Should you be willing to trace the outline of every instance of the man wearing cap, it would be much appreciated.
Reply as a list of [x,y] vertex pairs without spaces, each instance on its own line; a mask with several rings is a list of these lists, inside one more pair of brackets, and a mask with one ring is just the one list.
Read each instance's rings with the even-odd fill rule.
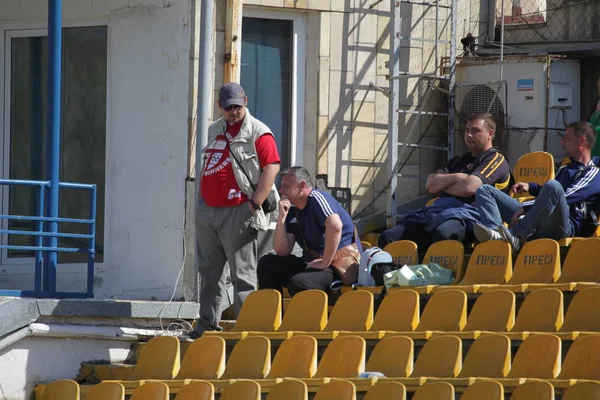
[[257,288],[257,238],[258,230],[266,231],[276,219],[275,213],[265,214],[262,206],[268,197],[277,204],[278,197],[274,182],[279,170],[280,159],[273,134],[265,124],[252,116],[246,108],[248,99],[243,89],[239,84],[231,82],[220,87],[218,105],[224,115],[208,128],[208,138],[200,178],[200,190],[196,216],[197,248],[201,280],[200,295],[200,322],[189,337],[198,337],[206,330],[219,330],[220,312],[222,297],[225,292],[223,274],[225,263],[229,262],[236,314],[238,314],[246,297]]

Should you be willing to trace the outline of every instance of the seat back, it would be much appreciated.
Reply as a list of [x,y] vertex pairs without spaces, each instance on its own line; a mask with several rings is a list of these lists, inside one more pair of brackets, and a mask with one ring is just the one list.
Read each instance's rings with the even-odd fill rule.
[[368,331],[373,322],[374,304],[373,294],[367,291],[360,290],[343,293],[336,302],[331,313],[329,320],[323,331],[345,330],[352,331]]
[[383,250],[389,253],[392,257],[395,264],[406,265],[414,265],[418,263],[417,243],[406,240],[399,240],[386,245]]
[[563,394],[562,400],[595,400],[600,398],[600,382],[582,382],[569,387]]
[[144,346],[138,358],[131,380],[154,379],[173,379],[179,371],[180,367],[180,342],[178,338],[171,336],[162,336],[150,339]]
[[515,320],[515,305],[516,301],[514,293],[506,290],[497,290],[484,293],[478,297],[467,319],[466,325],[464,329],[466,331],[483,330],[497,332],[507,332],[513,327]]
[[[554,166],[554,160],[552,154],[545,152],[539,151],[537,152],[532,152],[524,155],[519,158],[513,170],[515,182],[533,182],[542,185],[547,181],[554,179],[555,175]],[[521,193],[519,194],[515,194],[515,198],[531,196],[527,193]]]
[[504,390],[503,386],[499,383],[494,381],[483,381],[481,382],[476,382],[466,388],[464,392],[461,397],[461,400],[504,400]]
[[335,377],[338,378],[352,378],[356,377],[365,370],[365,362],[366,344],[363,338],[356,336],[345,336],[334,339],[327,347],[319,363],[315,378]]
[[244,331],[250,331],[273,332],[277,330],[281,324],[282,306],[281,293],[273,289],[262,289],[250,293],[245,300],[235,324],[231,331],[237,332]]
[[382,330],[397,331],[413,331],[417,326],[419,322],[419,313],[420,307],[419,294],[413,290],[406,289],[393,291],[388,293],[380,304],[374,318],[370,331],[378,331]]
[[422,314],[420,322],[415,331],[437,330],[444,331],[462,331],[466,323],[467,296],[464,292],[457,290],[446,290],[433,294],[428,301]]
[[307,385],[302,381],[293,379],[289,379],[275,385],[270,389],[268,394],[266,400],[308,400],[308,394]]
[[327,323],[328,305],[328,300],[327,295],[324,291],[316,290],[307,290],[300,292],[293,296],[285,311],[282,322],[278,330],[282,332],[289,331],[302,331],[315,332],[322,331],[325,327]]
[[520,345],[513,362],[512,368],[507,377],[510,378],[527,378],[552,379],[556,377],[560,370],[562,343],[559,337],[552,335],[536,335],[527,337]]
[[465,285],[480,284],[499,284],[506,283],[510,278],[512,274],[512,254],[510,246],[507,242],[496,240],[492,240],[478,244],[475,248],[471,256],[464,276],[461,283]]
[[257,382],[250,380],[240,380],[229,385],[224,388],[221,395],[219,399],[222,400],[261,400],[261,390],[260,386]]
[[125,388],[121,383],[117,382],[102,382],[92,386],[86,396],[86,400],[125,400]]
[[571,346],[563,362],[561,371],[557,379],[575,379],[600,380],[600,335],[596,336],[585,336],[577,338]]
[[407,377],[411,375],[413,368],[413,363],[414,351],[413,340],[407,337],[401,336],[392,336],[378,341],[371,354],[367,362],[365,370],[369,372],[381,372],[387,377],[393,377],[398,378]]
[[175,398],[175,400],[214,400],[214,387],[211,382],[205,381],[196,381],[185,385],[180,388],[178,393]]
[[417,358],[411,377],[437,377],[442,378],[455,377],[459,374],[462,364],[462,342],[457,336],[440,336],[428,340],[423,347]]
[[286,377],[297,378],[310,378],[316,373],[317,367],[317,340],[311,336],[302,335],[286,339],[279,347],[273,361],[272,366],[267,378],[282,378]]
[[226,350],[226,344],[223,338],[215,336],[203,336],[193,341],[186,352],[176,379],[219,379],[225,370]]
[[271,364],[271,348],[269,339],[262,336],[250,336],[237,342],[227,360],[226,367],[221,379],[261,379],[266,377],[270,370]]
[[436,263],[444,267],[453,271],[455,277],[454,284],[461,281],[464,271],[464,245],[460,241],[454,240],[444,240],[432,244],[428,249],[423,260],[423,264]]
[[362,400],[406,400],[406,389],[404,385],[398,382],[384,382],[382,383],[378,383],[368,389]]
[[564,322],[559,332],[588,331],[600,332],[600,287],[585,289],[576,293],[571,302],[566,312]]
[[501,335],[490,335],[488,336],[482,336],[475,340],[471,346],[464,361],[463,367],[459,375],[460,378],[474,377],[503,378],[509,373],[511,362],[511,341],[507,336]]
[[370,243],[366,241],[361,241],[361,245],[363,250],[364,251],[371,248],[372,247],[371,243]]
[[[554,387],[550,383],[543,381],[536,382],[532,381],[533,382],[527,382],[516,387],[513,391],[511,396],[511,400],[555,400],[555,394]],[[578,400],[582,400],[586,397],[579,397]],[[566,398],[563,395],[563,400]]]
[[55,381],[47,385],[45,388],[41,398],[43,400],[79,400],[80,396],[80,389],[78,383],[72,380],[58,380],[60,381]]
[[545,288],[527,294],[516,317],[515,323],[511,331],[516,332],[534,331],[543,332],[556,332],[561,328],[564,319],[563,302],[563,294],[560,290],[552,288]]
[[438,382],[427,384],[417,389],[411,400],[455,400],[454,392],[454,388],[451,384],[444,382]]
[[147,382],[138,387],[134,389],[132,394],[129,400],[169,400],[169,387],[165,383],[159,382]]
[[598,259],[600,259],[600,238],[589,238],[572,243],[570,247],[562,268],[561,275],[557,281],[558,283],[575,282],[600,282],[600,269],[596,264]]
[[549,239],[537,239],[525,244],[518,255],[512,276],[508,283],[511,284],[537,283],[549,283],[556,282],[560,275],[560,266],[559,245],[555,240]]
[[355,385],[351,382],[343,380],[333,380],[321,386],[315,395],[314,400],[356,400]]

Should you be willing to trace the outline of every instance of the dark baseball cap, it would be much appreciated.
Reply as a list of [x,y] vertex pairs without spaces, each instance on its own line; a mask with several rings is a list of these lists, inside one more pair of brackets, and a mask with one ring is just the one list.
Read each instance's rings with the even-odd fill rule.
[[219,91],[219,99],[221,103],[221,108],[226,108],[232,106],[232,105],[245,106],[245,92],[241,85],[237,83],[233,82],[229,82],[224,84]]

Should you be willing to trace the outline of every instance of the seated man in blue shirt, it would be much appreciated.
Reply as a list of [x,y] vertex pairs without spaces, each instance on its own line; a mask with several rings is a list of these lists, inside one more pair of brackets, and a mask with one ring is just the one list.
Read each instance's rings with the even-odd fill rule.
[[[279,214],[274,236],[274,249],[276,254],[267,254],[259,260],[257,271],[259,289],[271,288],[281,291],[284,285],[292,296],[300,291],[312,289],[328,290],[333,282],[341,279],[331,264],[338,251],[355,242],[354,227],[350,215],[329,193],[313,188],[312,178],[306,169],[299,167],[292,167],[282,172],[280,191]],[[301,258],[291,254],[296,242],[304,250]]]
[[379,236],[378,244],[381,249],[389,243],[400,240],[410,240],[416,242],[420,252],[425,252],[431,243],[448,239],[463,241],[470,237],[473,224],[480,220],[476,209],[473,205],[476,189],[485,184],[493,185],[502,190],[510,188],[510,168],[504,156],[493,147],[493,140],[496,129],[496,124],[492,115],[485,113],[471,115],[468,119],[464,139],[468,152],[454,157],[441,169],[429,175],[425,187],[427,193],[440,196],[432,205],[412,213],[401,216],[398,225],[385,231]]
[[[491,240],[503,240],[511,244],[513,251],[518,251],[526,239],[544,238],[559,239],[576,236],[587,236],[591,235],[589,213],[600,198],[600,171],[592,160],[591,151],[596,140],[594,127],[589,122],[582,121],[569,124],[561,143],[566,155],[572,161],[557,171],[555,179],[547,181],[543,186],[533,183],[519,182],[512,187],[515,193],[528,192],[536,198],[532,201],[521,203],[507,195],[490,186],[485,185],[477,190],[476,196],[481,222],[475,225],[474,232],[480,242]],[[510,229],[502,225],[503,221],[512,224]]]

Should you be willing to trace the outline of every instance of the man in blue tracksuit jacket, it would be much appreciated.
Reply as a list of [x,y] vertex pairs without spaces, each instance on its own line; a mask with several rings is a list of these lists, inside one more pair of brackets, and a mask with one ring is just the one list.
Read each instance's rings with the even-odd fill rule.
[[[600,170],[592,159],[591,152],[595,142],[595,130],[589,122],[580,121],[572,123],[567,127],[566,134],[560,142],[566,154],[572,161],[559,169],[554,180],[547,181],[544,185],[522,182],[515,184],[512,189],[515,193],[528,192],[536,198],[532,201],[521,203],[502,192],[488,185],[481,186],[476,192],[476,202],[480,215],[480,222],[474,225],[474,234],[480,242],[491,240],[503,240],[511,244],[513,251],[518,251],[526,239],[541,238],[551,238],[556,240],[574,236],[589,235],[590,214],[600,197]],[[512,224],[510,228],[503,226],[502,221]]]

